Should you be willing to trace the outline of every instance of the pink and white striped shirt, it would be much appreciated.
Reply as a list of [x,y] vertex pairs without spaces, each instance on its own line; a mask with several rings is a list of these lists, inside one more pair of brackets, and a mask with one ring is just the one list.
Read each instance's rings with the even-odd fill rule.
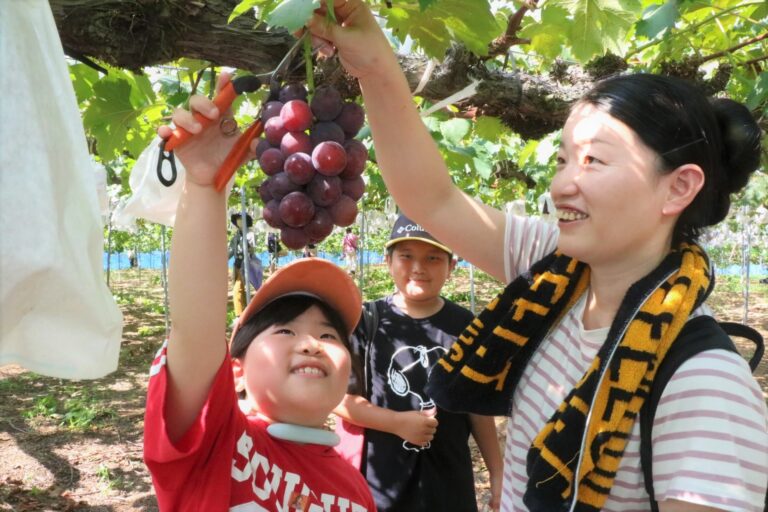
[[[671,378],[660,400],[654,421],[653,438],[653,469],[656,500],[674,499],[731,511],[762,512],[768,478],[768,416],[764,397],[747,364],[739,355],[722,350],[704,351],[685,362]],[[585,331],[581,322],[585,301],[583,297],[544,340],[524,371],[513,398],[512,414],[508,422],[501,510],[507,512],[527,511],[522,499],[527,485],[526,457],[533,439],[586,370],[607,336],[608,328]],[[535,218],[518,217],[510,214],[507,218],[505,262],[508,282],[556,247],[558,232],[557,226]],[[640,463],[640,425],[636,421],[609,496],[602,510],[612,512],[648,512],[650,507]],[[695,311],[694,315],[710,313],[705,306]]]

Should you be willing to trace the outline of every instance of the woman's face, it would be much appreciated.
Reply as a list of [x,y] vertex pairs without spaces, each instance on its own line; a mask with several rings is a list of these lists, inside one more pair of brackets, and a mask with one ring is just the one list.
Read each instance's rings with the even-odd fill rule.
[[662,175],[658,172],[658,155],[643,143],[639,136],[626,125],[592,105],[584,103],[576,106],[566,122],[558,155],[557,171],[551,184],[551,195],[557,210],[560,231],[559,248],[562,252],[592,265],[632,264],[657,259],[668,251],[675,219],[662,213],[674,174]]

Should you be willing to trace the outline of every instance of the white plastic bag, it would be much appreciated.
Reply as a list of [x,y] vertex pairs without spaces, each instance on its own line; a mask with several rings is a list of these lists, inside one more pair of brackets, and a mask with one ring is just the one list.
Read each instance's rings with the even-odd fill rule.
[[6,71],[0,74],[0,89],[10,95],[0,109],[0,364],[16,363],[41,374],[63,378],[97,378],[116,370],[122,330],[122,316],[104,282],[102,266],[103,234],[93,176],[93,166],[89,156],[81,120],[61,45],[49,4],[46,0],[1,0],[0,5],[0,61]]
[[[181,163],[176,159],[177,176],[173,185],[167,187],[160,182],[157,175],[157,163],[160,152],[159,145],[161,139],[157,136],[141,154],[132,168],[129,179],[129,183],[132,193],[126,203],[117,209],[113,217],[113,223],[118,226],[130,225],[137,217],[172,227],[174,223],[177,206],[185,178],[185,171]],[[163,164],[163,175],[167,178],[171,177],[170,165],[166,160]]]

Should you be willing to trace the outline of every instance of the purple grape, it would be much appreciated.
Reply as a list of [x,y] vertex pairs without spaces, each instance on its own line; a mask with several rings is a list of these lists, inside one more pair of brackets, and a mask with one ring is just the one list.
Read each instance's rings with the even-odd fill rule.
[[274,175],[282,171],[285,159],[280,149],[274,148],[269,148],[264,151],[259,159],[259,163],[263,171],[270,176]]
[[363,195],[365,191],[365,183],[361,175],[351,179],[342,179],[342,193],[356,201],[360,199]]
[[329,176],[333,176],[337,175],[343,171],[347,162],[346,152],[341,144],[330,141],[319,143],[312,151],[312,164],[319,173]]
[[287,132],[280,117],[275,116],[266,121],[264,128],[264,136],[271,146],[275,147],[279,146],[283,137]]
[[355,102],[345,102],[341,111],[335,121],[342,129],[347,137],[350,138],[354,137],[360,130],[364,124],[365,120],[365,116],[363,108]]
[[342,193],[341,188],[341,179],[335,176],[325,176],[320,174],[316,174],[307,186],[307,193],[317,206],[328,206],[336,202]]
[[280,172],[273,176],[272,177],[269,184],[269,191],[274,199],[279,200],[289,193],[300,190],[302,186],[293,183],[285,172]]
[[308,223],[315,215],[315,206],[312,200],[304,193],[297,190],[286,195],[280,200],[279,210],[280,216],[284,223],[291,227],[302,227]]
[[341,178],[350,179],[361,175],[364,170],[368,155],[368,150],[362,142],[351,138],[344,143],[344,148],[346,152],[347,162],[345,168],[339,175]]
[[255,146],[255,154],[257,161],[266,149],[273,147],[264,137],[257,139],[257,142]]
[[269,190],[269,181],[273,178],[269,177],[264,181],[257,187],[257,191],[263,203],[267,204],[272,198],[271,192]]
[[334,224],[343,227],[353,224],[357,216],[358,211],[356,202],[348,196],[342,195],[335,203],[328,208],[328,210],[333,220]]
[[281,241],[288,249],[295,250],[301,249],[309,243],[309,239],[302,229],[298,229],[289,227],[286,227],[281,230]]
[[312,145],[309,137],[306,133],[300,132],[288,132],[283,137],[279,145],[281,150],[286,157],[297,152],[303,152],[309,154],[312,152]]
[[324,121],[313,125],[310,130],[310,138],[313,148],[322,142],[329,141],[336,142],[343,145],[345,141],[345,136],[344,132],[339,125],[334,122]]
[[285,227],[285,224],[282,220],[279,213],[279,201],[273,199],[267,202],[264,207],[262,211],[262,215],[266,223],[272,227],[279,229]]
[[314,217],[303,228],[305,233],[309,237],[311,241],[318,242],[326,238],[332,232],[334,225],[333,220],[329,212],[324,208],[320,207],[316,207]]
[[335,119],[340,113],[343,107],[343,102],[339,93],[334,87],[326,85],[316,88],[315,92],[310,104],[312,112],[319,121],[330,121]]
[[270,101],[265,104],[262,110],[261,119],[264,124],[272,117],[279,116],[283,106],[283,103],[278,101]]
[[284,171],[292,181],[298,185],[304,185],[310,182],[316,173],[316,172],[312,165],[311,158],[308,154],[301,152],[290,154],[286,160],[284,166]]
[[307,91],[303,84],[294,82],[284,85],[281,89],[279,93],[279,101],[283,103],[293,100],[299,100],[306,101],[307,95]]
[[291,100],[283,105],[280,115],[284,125],[288,131],[297,132],[302,132],[308,129],[312,123],[312,112],[309,106],[305,101],[299,100]]

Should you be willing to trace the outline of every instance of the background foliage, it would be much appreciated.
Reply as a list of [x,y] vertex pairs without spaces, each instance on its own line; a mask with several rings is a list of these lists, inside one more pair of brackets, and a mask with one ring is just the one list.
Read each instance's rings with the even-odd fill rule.
[[[764,128],[768,125],[768,3],[762,0],[551,0],[537,1],[394,0],[369,2],[398,52],[441,60],[454,45],[462,45],[482,61],[486,70],[518,73],[535,78],[559,81],[565,89],[572,85],[574,74],[600,74],[601,66],[630,70],[673,74],[700,81],[714,92],[746,103]],[[156,67],[133,71],[106,66],[107,75],[79,62],[70,61],[70,71],[93,155],[106,166],[115,197],[129,195],[128,177],[134,161],[152,139],[157,125],[168,121],[173,108],[184,105],[190,93],[210,94],[219,68],[208,62],[184,58]],[[538,140],[522,138],[497,117],[465,109],[460,100],[423,117],[451,170],[455,182],[467,192],[498,208],[513,200],[524,199],[530,212],[536,210],[538,197],[547,190],[559,133],[553,132]],[[300,28],[320,0],[243,0],[233,9],[230,20],[243,16],[265,21],[278,30]],[[365,210],[382,210],[388,195],[375,165],[375,153],[366,129],[360,136],[369,147],[372,160],[367,170],[368,189],[364,201]],[[764,170],[756,174],[746,191],[735,202],[754,211],[768,199],[768,180]],[[258,205],[255,188],[265,177],[251,164],[238,174],[234,192],[245,186],[248,204]],[[262,91],[236,101],[237,118],[249,124],[266,92]],[[434,104],[417,95],[413,100],[425,112]],[[236,192],[231,199],[231,207],[238,207],[240,199]]]

